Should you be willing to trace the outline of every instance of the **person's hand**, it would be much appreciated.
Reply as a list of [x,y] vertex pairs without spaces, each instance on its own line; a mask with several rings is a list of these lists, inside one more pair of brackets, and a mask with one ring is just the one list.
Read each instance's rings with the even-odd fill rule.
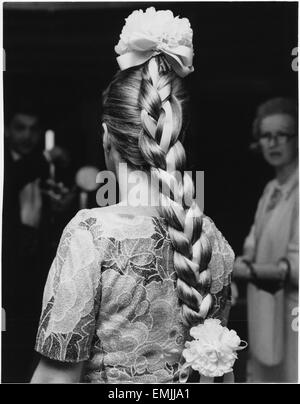
[[51,208],[54,213],[62,213],[68,211],[73,203],[76,197],[77,196],[75,192],[71,191],[66,194],[62,195],[60,199],[52,199],[51,202]]
[[43,190],[44,196],[45,194],[50,202],[51,210],[56,213],[61,213],[69,209],[70,206],[73,202],[76,196],[75,189],[71,190],[65,186],[62,182],[57,183],[49,178],[46,183],[47,185],[47,189]]
[[68,152],[64,149],[58,146],[56,146],[50,150],[47,151],[47,153],[51,161],[52,162],[64,168],[68,166],[70,163],[70,157]]
[[236,278],[247,280],[249,280],[251,276],[251,274],[250,270],[248,266],[244,261],[244,259],[248,259],[244,256],[240,256],[239,258],[238,256],[234,263],[233,273],[233,277]]
[[257,273],[259,280],[266,281],[273,281],[278,282],[282,281],[286,278],[287,272],[287,271],[282,270],[281,266],[279,264],[273,263],[267,263],[263,264],[255,264],[256,273]]

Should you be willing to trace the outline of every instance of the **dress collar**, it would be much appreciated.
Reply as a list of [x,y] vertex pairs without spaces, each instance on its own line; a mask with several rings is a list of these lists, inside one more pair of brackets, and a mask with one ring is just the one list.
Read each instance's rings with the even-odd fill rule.
[[298,165],[292,174],[291,174],[289,178],[284,184],[280,184],[276,178],[274,181],[274,188],[275,188],[281,191],[285,196],[289,196],[289,195],[294,188],[298,185]]

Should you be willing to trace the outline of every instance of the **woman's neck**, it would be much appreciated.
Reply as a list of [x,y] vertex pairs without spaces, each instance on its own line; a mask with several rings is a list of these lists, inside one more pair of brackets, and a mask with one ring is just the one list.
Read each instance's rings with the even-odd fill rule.
[[120,195],[120,205],[128,206],[133,207],[155,207],[159,205],[159,196],[158,187],[156,190],[153,183],[152,178],[147,172],[138,170],[133,170],[129,168],[125,163],[119,165],[118,175],[118,179]]
[[286,165],[279,167],[276,168],[276,178],[279,183],[281,185],[286,183],[297,168],[298,166],[298,159],[294,160],[290,163]]

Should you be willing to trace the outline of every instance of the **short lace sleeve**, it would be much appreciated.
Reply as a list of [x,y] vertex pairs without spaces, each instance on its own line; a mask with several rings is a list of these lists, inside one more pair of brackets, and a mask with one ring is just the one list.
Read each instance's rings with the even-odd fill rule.
[[219,318],[225,326],[228,319],[229,312],[231,301],[231,272],[232,274],[235,255],[232,249],[226,240],[210,218],[205,217],[203,223],[203,229],[211,244],[212,250],[212,256],[208,266],[212,277],[210,292],[213,298],[213,305],[208,317]]
[[44,292],[42,312],[36,340],[36,351],[47,357],[58,361],[71,362],[80,362],[88,359],[90,355],[90,349],[95,330],[96,316],[98,311],[101,275],[101,262],[100,254],[95,245],[94,234],[90,229],[92,222],[96,220],[92,218],[83,220],[84,211],[80,211],[65,228],[60,241],[57,253],[49,272]]

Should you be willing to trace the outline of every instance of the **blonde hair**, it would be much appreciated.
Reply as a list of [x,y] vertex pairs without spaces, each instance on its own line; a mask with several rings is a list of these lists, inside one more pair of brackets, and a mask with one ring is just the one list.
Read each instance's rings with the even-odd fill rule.
[[[157,55],[141,66],[118,72],[103,95],[103,120],[106,124],[114,146],[124,160],[131,168],[143,170],[155,174],[162,186],[160,190],[160,213],[167,221],[170,238],[174,247],[174,266],[177,276],[177,290],[182,306],[182,317],[184,322],[190,326],[197,324],[204,320],[207,316],[212,303],[212,298],[210,292],[211,276],[208,266],[212,252],[211,246],[203,228],[203,215],[194,199],[194,187],[193,182],[189,175],[184,172],[186,157],[182,141],[186,131],[188,120],[188,96],[183,84],[183,80],[171,69],[163,55]],[[172,123],[172,130],[167,143],[162,139],[166,122],[166,106],[171,109]],[[174,171],[182,173],[181,177],[174,175]]]

